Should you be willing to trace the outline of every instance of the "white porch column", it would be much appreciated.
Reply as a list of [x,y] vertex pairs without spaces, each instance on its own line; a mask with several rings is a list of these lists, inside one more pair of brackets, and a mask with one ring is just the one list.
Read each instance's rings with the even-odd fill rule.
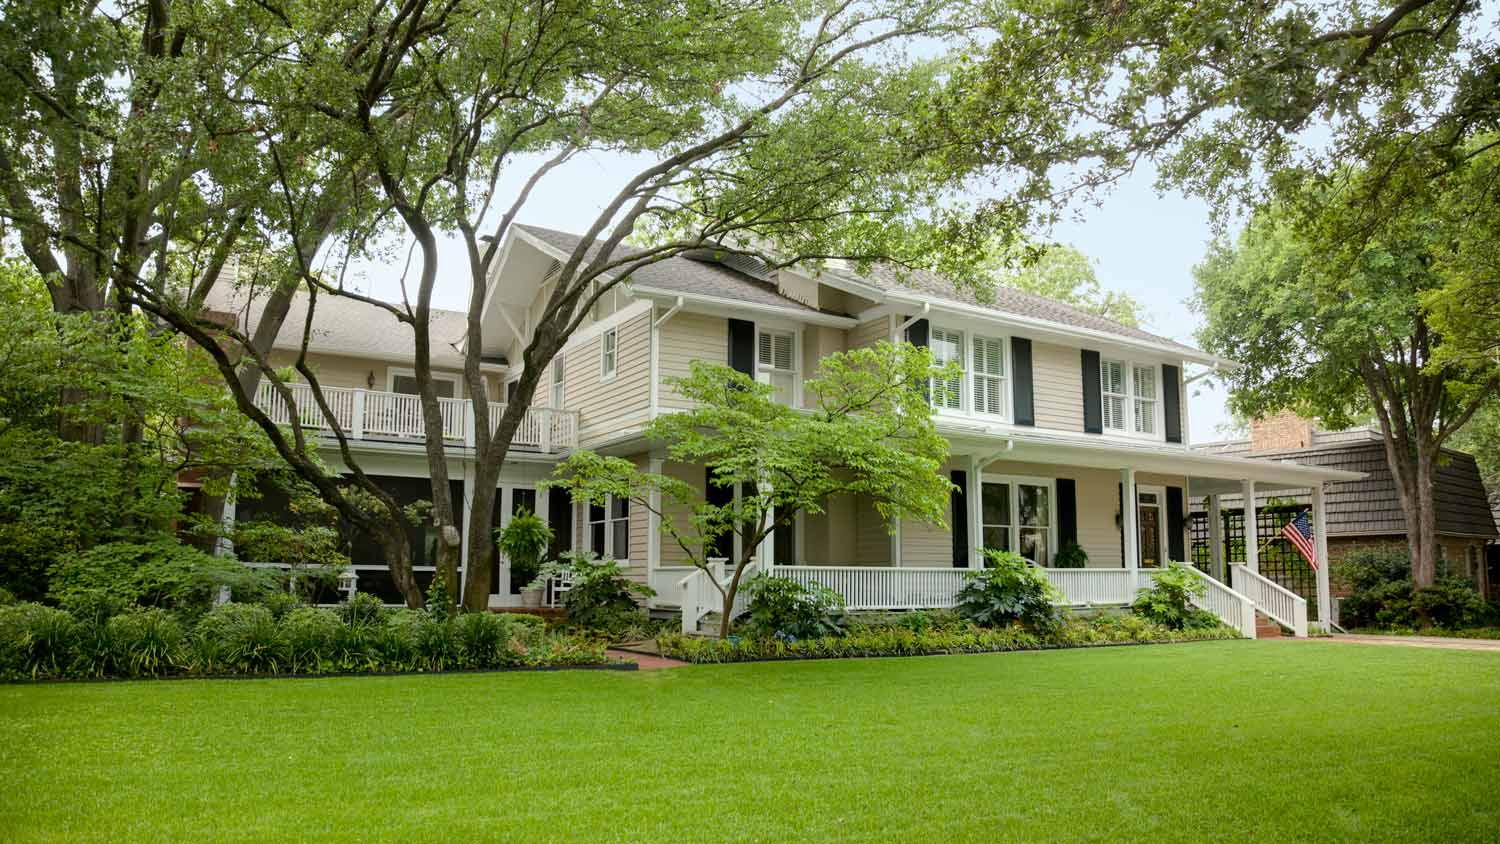
[[1324,484],[1320,482],[1312,487],[1311,498],[1315,556],[1317,561],[1317,575],[1318,627],[1326,632],[1330,630],[1330,623],[1332,618],[1329,561],[1326,525]]
[[1244,538],[1245,544],[1245,565],[1250,572],[1259,573],[1258,563],[1259,541],[1256,514],[1256,499],[1255,482],[1251,480],[1243,480],[1242,485]]
[[969,551],[968,568],[973,569],[982,568],[984,563],[983,553],[982,496],[983,487],[981,473],[983,468],[977,455],[970,455],[968,459],[967,486],[965,499],[968,510],[969,536]]
[[1133,468],[1121,469],[1121,518],[1124,555],[1124,569],[1135,572],[1139,564],[1139,546],[1138,511],[1136,487],[1136,474]]
[[[756,555],[763,571],[769,572],[775,564],[775,531],[773,528],[761,542]],[[763,518],[774,522],[775,514],[774,508],[763,514]],[[762,481],[759,486],[765,487],[770,492],[770,484]]]
[[473,489],[473,466],[466,461],[462,475],[462,491],[458,509],[463,514],[460,541],[459,581],[456,598],[461,603],[468,573],[469,543],[471,528],[471,519],[468,505]]
[[[497,581],[494,585],[491,599],[500,601],[502,605],[509,601],[511,596],[511,567],[509,561],[501,558],[497,548],[496,555],[500,562]],[[495,527],[503,530],[509,523],[513,509],[513,500],[512,487],[508,485],[502,487],[497,491],[502,510],[500,524]]]
[[1212,494],[1208,497],[1207,517],[1209,522],[1208,527],[1210,550],[1210,568],[1213,577],[1226,584],[1229,582],[1228,574],[1225,569],[1222,524],[1222,514],[1220,498],[1218,494]]
[[229,556],[234,554],[234,545],[231,536],[236,520],[236,493],[237,475],[231,473],[228,485],[228,489],[225,494],[220,526],[221,534],[215,541],[213,556]]
[[[660,488],[653,488],[649,494],[650,509],[648,510],[647,557],[646,565],[648,576],[647,583],[651,583],[651,576],[660,565],[661,545],[660,541],[661,529],[661,518],[659,514],[662,505]],[[654,475],[662,475],[664,468],[664,458],[652,456],[648,460],[648,471]]]

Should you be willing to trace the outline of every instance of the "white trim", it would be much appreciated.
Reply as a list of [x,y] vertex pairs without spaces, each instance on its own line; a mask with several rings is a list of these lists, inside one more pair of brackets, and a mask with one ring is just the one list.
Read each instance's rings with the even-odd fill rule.
[[600,383],[606,383],[611,381],[617,376],[619,357],[619,325],[609,327],[600,334]]
[[1048,559],[1045,565],[1049,566],[1059,549],[1056,486],[1056,477],[981,472],[978,492],[980,497],[979,518],[976,527],[979,538],[979,547],[983,548],[983,535],[984,531],[982,498],[984,483],[1006,484],[1008,488],[1010,525],[1003,526],[1009,530],[1010,550],[1020,554],[1020,532],[1024,526],[1034,531],[1037,527],[1020,525],[1020,501],[1019,486],[1041,487],[1047,491],[1047,522],[1046,526]]
[[[386,393],[398,393],[394,388],[394,382],[397,376],[407,376],[415,380],[417,377],[414,369],[410,367],[387,366]],[[469,398],[463,395],[463,383],[461,374],[455,373],[451,374],[434,371],[431,374],[433,381],[444,381],[454,384],[454,398],[462,399]]]
[[618,327],[643,314],[650,313],[653,302],[643,300],[634,302],[602,319],[588,324],[575,331],[562,348],[564,352],[576,350],[584,344],[590,341],[612,327]]
[[[1162,372],[1160,364],[1121,357],[1107,357],[1100,355],[1101,415],[1103,402],[1110,398],[1120,398],[1123,402],[1123,412],[1127,428],[1112,428],[1106,423],[1101,426],[1104,433],[1113,437],[1158,442],[1165,442],[1165,427]],[[1153,432],[1137,431],[1134,426],[1136,403],[1146,401],[1152,402]],[[1121,366],[1123,393],[1110,393],[1105,388],[1104,368],[1112,364]],[[1148,370],[1152,373],[1155,395],[1149,398],[1143,398],[1136,393],[1135,374],[1137,370]]]
[[729,298],[690,293],[647,286],[630,284],[629,289],[635,295],[669,301],[680,299],[695,306],[689,311],[741,318],[747,312],[772,316],[799,322],[850,329],[860,324],[856,319],[826,314],[816,310],[749,302]]
[[[1159,566],[1151,567],[1145,566],[1140,552],[1144,548],[1137,542],[1138,568],[1158,571],[1166,567],[1166,563],[1170,562],[1170,544],[1168,540],[1168,515],[1166,507],[1166,486],[1160,485],[1136,484],[1135,499],[1137,518],[1137,533],[1140,528],[1139,512],[1142,506],[1155,507],[1158,512],[1158,524],[1156,556],[1159,562]],[[1143,493],[1157,495],[1156,504],[1143,505],[1139,499]]]

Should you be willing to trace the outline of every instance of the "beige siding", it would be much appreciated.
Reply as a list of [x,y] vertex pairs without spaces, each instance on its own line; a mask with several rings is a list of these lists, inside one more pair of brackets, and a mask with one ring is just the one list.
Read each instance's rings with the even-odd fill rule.
[[845,565],[885,565],[890,563],[891,534],[887,525],[875,507],[872,500],[865,496],[857,496],[854,502],[854,521],[853,542],[842,547],[852,547],[854,551],[854,559],[846,561]]
[[568,349],[565,354],[565,404],[567,409],[579,411],[580,444],[586,446],[619,430],[645,422],[649,407],[649,331],[651,314],[648,310],[618,324],[616,373],[606,381],[601,376],[602,333]]
[[1083,432],[1083,404],[1081,354],[1080,349],[1034,341],[1032,348],[1033,389],[1036,427],[1073,432]]
[[[663,474],[688,484],[695,492],[695,501],[703,501],[706,474],[703,466],[696,464],[668,463],[663,466]],[[668,519],[681,533],[692,535],[691,524],[692,508],[690,504],[675,503],[664,499],[662,503],[665,523]],[[691,565],[687,552],[670,536],[663,531],[660,539],[661,557],[660,565],[667,566]]]
[[658,366],[659,384],[659,406],[665,409],[686,409],[689,403],[669,385],[667,378],[688,376],[691,361],[698,360],[722,365],[727,364],[727,320],[722,317],[680,312],[661,327],[658,344],[660,359]]
[[875,345],[879,341],[890,339],[891,323],[889,317],[880,317],[860,324],[848,332],[847,348],[852,349]]
[[[904,520],[901,526],[901,566],[906,567],[951,567],[953,558],[951,529],[947,527],[932,525],[920,521]],[[951,512],[948,522],[951,526]]]
[[[802,377],[804,381],[818,376],[820,362],[824,357],[845,351],[847,337],[846,332],[836,328],[821,326],[807,326],[802,334],[802,359],[800,363]],[[810,391],[804,389],[802,396],[804,407],[815,407],[816,399]]]

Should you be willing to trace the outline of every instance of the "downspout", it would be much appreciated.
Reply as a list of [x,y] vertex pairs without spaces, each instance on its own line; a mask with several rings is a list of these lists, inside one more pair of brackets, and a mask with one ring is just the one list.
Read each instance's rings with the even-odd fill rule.
[[906,330],[912,326],[915,322],[925,318],[929,313],[931,309],[931,302],[924,302],[922,305],[922,310],[917,314],[898,326],[893,333],[891,340],[892,343],[898,342]]

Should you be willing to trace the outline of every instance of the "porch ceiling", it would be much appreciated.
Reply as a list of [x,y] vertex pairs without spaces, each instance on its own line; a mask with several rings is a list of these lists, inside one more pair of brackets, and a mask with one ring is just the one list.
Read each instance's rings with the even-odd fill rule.
[[1365,476],[1361,473],[1310,466],[1283,460],[1270,460],[1208,454],[1184,449],[1146,444],[1137,445],[1112,441],[1092,441],[1039,434],[1014,434],[1005,436],[951,437],[954,455],[973,455],[985,463],[1007,460],[1115,470],[1130,468],[1138,471],[1189,476],[1189,496],[1239,492],[1242,480],[1253,480],[1261,490],[1303,489],[1321,482],[1357,480]]

